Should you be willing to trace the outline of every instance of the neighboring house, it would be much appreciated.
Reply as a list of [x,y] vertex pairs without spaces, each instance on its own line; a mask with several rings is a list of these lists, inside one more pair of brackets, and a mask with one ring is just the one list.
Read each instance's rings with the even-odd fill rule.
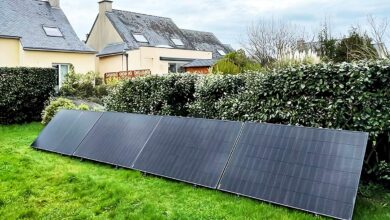
[[60,0],[50,0],[46,1],[38,0],[0,0],[0,67],[16,67],[20,66],[29,67],[53,67],[57,69],[59,76],[59,84],[60,86],[65,76],[72,66],[77,73],[85,73],[89,71],[95,71],[95,51],[84,44],[77,36],[69,22],[60,7]]
[[112,1],[107,0],[99,1],[99,13],[89,34],[86,41],[87,45],[100,52],[97,55],[97,69],[101,74],[112,72],[138,70],[150,70],[152,74],[164,74],[170,72],[184,72],[183,64],[184,65],[198,59],[209,59],[218,58],[228,53],[231,49],[227,46],[223,44],[211,33],[187,30],[183,30],[177,27],[175,23],[169,18],[148,15],[126,11],[112,9]]
[[185,72],[192,73],[208,74],[210,71],[210,70],[218,60],[219,59],[209,59],[205,60],[199,59],[197,60],[195,60],[192,62],[184,65]]

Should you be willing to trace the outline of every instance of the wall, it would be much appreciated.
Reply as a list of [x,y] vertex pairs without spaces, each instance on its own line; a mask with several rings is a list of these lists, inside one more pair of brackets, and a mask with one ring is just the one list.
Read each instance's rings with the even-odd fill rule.
[[103,77],[105,73],[112,72],[126,71],[126,61],[124,56],[120,55],[114,55],[116,56],[103,57],[97,58],[97,70],[100,74]]
[[64,52],[57,52],[35,51],[26,51],[22,49],[20,51],[20,62],[19,66],[32,67],[52,67],[52,63],[56,63],[73,64],[76,73],[85,73],[91,71],[95,71],[95,54],[68,53]]
[[[212,52],[197,51],[193,50],[171,49],[164,48],[144,47],[140,47],[141,65],[142,69],[151,69],[152,74],[159,75],[168,73],[168,68],[170,61],[161,61],[159,57],[181,58],[192,59],[212,59]],[[173,60],[172,63],[176,63]]]
[[100,51],[106,46],[109,44],[116,43],[120,43],[124,41],[122,39],[112,24],[108,19],[106,15],[102,16],[99,15],[94,26],[93,27],[86,43],[89,46],[94,49],[98,51]]
[[19,39],[12,39],[0,38],[0,67],[15,67],[19,65],[19,51],[20,46]]
[[[159,57],[183,58],[192,59],[212,59],[212,52],[196,51],[192,50],[170,49],[165,48],[143,47],[139,48],[141,49],[128,51],[127,53],[129,56],[129,70],[138,70],[149,69],[153,75],[159,75],[168,73],[168,67],[171,62],[167,61],[161,61]],[[126,71],[126,60],[124,56],[122,61],[122,55],[113,55],[115,56],[104,57],[100,57],[97,62],[98,70],[103,77],[104,73],[111,72]],[[173,60],[172,63],[176,63]]]

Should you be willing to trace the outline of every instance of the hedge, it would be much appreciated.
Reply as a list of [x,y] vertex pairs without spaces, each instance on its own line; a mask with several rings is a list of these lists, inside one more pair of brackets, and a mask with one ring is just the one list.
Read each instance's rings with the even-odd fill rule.
[[0,70],[0,124],[22,123],[34,121],[39,121],[41,117],[41,113],[47,100],[48,100],[50,96],[54,94],[57,80],[57,77],[54,69],[46,68],[2,68]]
[[306,65],[265,73],[252,73],[226,76],[218,75],[201,76],[187,75],[171,75],[160,77],[148,77],[124,82],[118,85],[115,90],[106,100],[107,109],[113,111],[133,112],[149,114],[167,114],[217,119],[265,122],[362,131],[370,132],[370,139],[365,162],[366,174],[378,165],[381,160],[390,161],[390,60],[382,61],[369,61],[354,63]]

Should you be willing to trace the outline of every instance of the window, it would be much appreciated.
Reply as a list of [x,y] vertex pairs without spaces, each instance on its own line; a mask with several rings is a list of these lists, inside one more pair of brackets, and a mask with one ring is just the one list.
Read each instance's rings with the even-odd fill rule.
[[63,37],[63,35],[61,31],[60,32],[59,28],[55,27],[51,27],[43,26],[43,28],[47,36],[56,37]]
[[226,55],[225,51],[221,50],[218,50],[218,52],[221,56],[225,56]]
[[185,71],[185,70],[183,66],[187,63],[169,63],[169,67],[168,72],[171,73],[184,73]]
[[173,43],[177,46],[184,46],[184,43],[179,39],[177,38],[173,38],[171,39]]
[[52,65],[58,75],[58,80],[57,84],[58,88],[61,88],[62,85],[65,80],[65,76],[69,73],[70,65],[68,64],[54,64]]
[[133,34],[133,35],[137,42],[146,43],[148,43],[148,41],[145,37],[144,35],[140,34]]

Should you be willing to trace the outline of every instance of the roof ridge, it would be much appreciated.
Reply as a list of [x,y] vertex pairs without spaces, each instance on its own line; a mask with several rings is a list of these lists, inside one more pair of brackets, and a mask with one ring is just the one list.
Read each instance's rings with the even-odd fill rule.
[[213,34],[214,36],[214,33],[209,31],[203,31],[190,29],[186,29],[184,28],[183,30],[183,28],[180,30],[187,31],[197,32],[206,33]]
[[168,17],[160,16],[153,15],[142,13],[131,11],[117,9],[113,9],[113,11],[119,11],[129,13],[141,15],[155,17],[159,18],[168,19],[172,20],[172,19]]

